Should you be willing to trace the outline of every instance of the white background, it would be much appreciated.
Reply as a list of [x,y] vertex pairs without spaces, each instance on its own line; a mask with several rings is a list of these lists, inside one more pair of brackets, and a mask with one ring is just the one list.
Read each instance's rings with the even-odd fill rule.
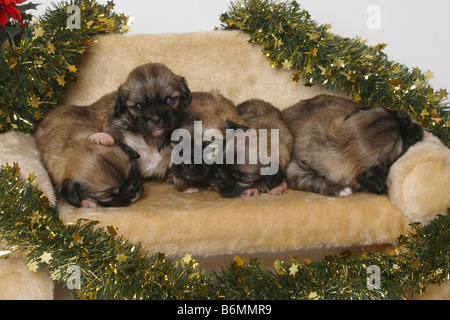
[[[424,72],[429,70],[434,72],[434,77],[430,82],[434,89],[447,89],[450,93],[450,1],[446,0],[297,0],[301,8],[307,10],[313,19],[322,24],[330,23],[332,27],[331,32],[346,37],[354,37],[359,36],[367,40],[369,45],[380,43],[389,44],[384,51],[390,60],[394,60],[411,68],[418,67]],[[135,18],[129,34],[172,33],[180,33],[202,31],[209,31],[220,26],[219,16],[228,10],[230,0],[114,0],[116,12]],[[380,20],[379,29],[370,29],[366,23],[372,15],[366,11],[372,4],[380,8]],[[36,12],[38,16],[55,1],[47,0],[34,0],[33,3],[42,3]],[[97,1],[106,4],[106,0]]]

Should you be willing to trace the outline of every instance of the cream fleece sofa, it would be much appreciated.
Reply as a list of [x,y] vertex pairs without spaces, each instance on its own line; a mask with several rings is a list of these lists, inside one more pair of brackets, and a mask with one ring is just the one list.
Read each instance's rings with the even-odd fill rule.
[[[409,231],[409,223],[416,221],[425,222],[440,213],[445,213],[450,204],[450,151],[436,138],[427,134],[424,140],[413,146],[392,166],[388,179],[388,195],[359,193],[343,198],[329,198],[316,194],[287,189],[281,196],[262,195],[256,198],[223,199],[216,193],[207,191],[191,194],[183,194],[157,181],[145,182],[143,197],[129,208],[75,208],[63,202],[57,203],[47,174],[39,160],[39,154],[32,136],[21,133],[7,133],[0,136],[0,145],[4,151],[0,156],[1,164],[18,162],[23,175],[33,172],[37,177],[37,183],[51,201],[58,204],[61,219],[68,224],[80,218],[98,220],[101,226],[115,226],[120,234],[135,242],[140,242],[151,252],[163,252],[170,257],[181,257],[188,253],[196,257],[216,257],[224,255],[251,255],[255,257],[265,252],[277,254],[303,249],[330,248],[392,244],[398,236]],[[265,99],[282,110],[300,100],[324,93],[336,94],[318,86],[304,87],[302,79],[296,84],[290,77],[292,71],[271,67],[258,46],[249,44],[247,34],[231,31],[215,31],[200,33],[153,35],[115,35],[98,37],[78,65],[79,73],[77,82],[70,85],[65,103],[84,105],[92,103],[104,94],[116,90],[134,67],[149,62],[160,62],[185,77],[192,91],[217,90],[237,104],[251,98]],[[42,293],[32,293],[31,298],[53,298],[53,286],[47,287],[49,278],[41,275],[36,281],[42,284]],[[9,295],[2,282],[12,270],[8,266],[9,260],[0,260],[0,299]],[[23,277],[29,272],[23,264]]]

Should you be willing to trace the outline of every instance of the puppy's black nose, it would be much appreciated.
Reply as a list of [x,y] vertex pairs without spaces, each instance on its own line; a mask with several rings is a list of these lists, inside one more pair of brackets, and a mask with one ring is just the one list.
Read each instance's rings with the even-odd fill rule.
[[158,115],[154,115],[150,117],[150,121],[151,121],[155,124],[157,125],[161,123],[162,122],[162,118]]

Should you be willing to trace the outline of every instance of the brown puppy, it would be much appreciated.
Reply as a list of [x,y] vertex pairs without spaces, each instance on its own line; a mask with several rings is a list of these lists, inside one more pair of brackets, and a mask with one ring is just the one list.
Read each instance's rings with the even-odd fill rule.
[[118,91],[106,95],[89,107],[93,116],[92,120],[101,132],[92,135],[90,139],[94,142],[108,146],[119,145],[133,157],[137,159],[138,168],[143,178],[164,178],[171,162],[170,134],[177,127],[191,100],[191,93],[184,78],[174,73],[165,65],[157,63],[147,63],[132,70],[124,84],[119,87]]
[[[189,109],[179,128],[186,130],[185,133],[189,133],[186,139],[191,139],[186,144],[184,149],[181,149],[181,143],[174,147],[174,155],[185,158],[173,162],[172,169],[174,188],[179,191],[188,192],[195,192],[209,187],[216,174],[218,166],[223,163],[222,152],[223,143],[226,136],[226,129],[231,129],[237,126],[245,126],[245,123],[239,115],[233,102],[216,92],[192,92],[192,100]],[[209,129],[216,130],[217,134],[210,139],[207,137],[203,141],[204,135]],[[194,134],[201,134],[201,138],[196,141]],[[178,136],[172,138],[176,141],[180,141]],[[187,151],[191,154],[179,154]],[[198,160],[195,161],[196,149]],[[205,162],[205,157],[212,161]]]
[[320,95],[313,98],[301,101],[295,105],[283,111],[283,115],[294,136],[294,144],[292,162],[288,165],[286,174],[288,187],[305,191],[320,193],[329,196],[349,196],[355,191],[366,190],[373,193],[381,194],[386,192],[387,188],[385,182],[390,166],[412,145],[423,138],[423,128],[418,124],[403,110],[390,110],[383,107],[367,107],[344,98],[327,95]]
[[142,183],[134,162],[125,151],[118,147],[107,147],[94,144],[87,138],[97,130],[91,125],[89,109],[85,107],[65,106],[60,106],[51,111],[39,125],[35,134],[37,145],[41,153],[42,162],[48,171],[58,195],[62,197],[71,204],[78,207],[93,207],[102,206],[109,207],[128,206],[137,200],[142,192]]
[[[263,192],[275,195],[281,194],[286,188],[286,184],[284,180],[284,173],[291,158],[293,139],[291,132],[284,122],[281,111],[269,103],[265,101],[257,99],[252,99],[238,105],[237,110],[239,114],[249,127],[254,130],[254,135],[249,135],[247,140],[238,140],[245,137],[249,131],[244,129],[245,133],[237,133],[235,142],[237,146],[233,150],[236,156],[233,164],[226,164],[220,168],[218,177],[217,186],[223,197],[233,197],[237,196],[246,197],[256,196]],[[237,158],[237,152],[242,152],[242,148],[245,148],[245,161],[240,163]],[[263,168],[268,169],[269,167],[273,169],[264,174]],[[253,155],[255,161],[250,160]]]

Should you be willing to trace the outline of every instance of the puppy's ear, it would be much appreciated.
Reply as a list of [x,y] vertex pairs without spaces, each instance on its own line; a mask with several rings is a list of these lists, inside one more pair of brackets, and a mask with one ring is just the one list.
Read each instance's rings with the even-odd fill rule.
[[133,149],[127,145],[123,143],[121,143],[120,146],[122,149],[123,150],[129,155],[131,159],[138,159],[140,158],[140,154]]
[[141,179],[139,178],[131,178],[124,183],[120,188],[119,192],[115,197],[110,206],[117,207],[130,206],[140,195],[142,193],[143,187]]
[[65,179],[62,185],[60,192],[61,196],[68,202],[72,205],[76,207],[80,207],[81,205],[81,201],[79,195],[81,191],[81,184],[68,179]]
[[369,169],[361,174],[356,178],[358,183],[366,190],[372,193],[378,194],[382,194],[386,193],[387,189],[387,185],[384,183],[388,173],[388,169],[386,167],[379,165],[381,166],[376,166]]
[[228,120],[228,118],[225,122],[225,128],[228,129],[232,129],[236,130],[237,129],[241,129],[245,131],[249,129],[250,129],[250,127],[243,125],[237,123],[231,120]]
[[417,123],[413,121],[411,117],[406,111],[399,109],[392,110],[388,110],[395,118],[399,126],[400,133],[406,148],[410,146],[423,139],[423,128]]
[[117,92],[117,98],[114,107],[113,113],[113,117],[117,117],[123,114],[126,110],[126,101],[123,86],[120,86]]
[[191,91],[188,86],[186,81],[185,78],[180,76],[178,80],[181,91],[182,96],[185,101],[186,101],[188,105],[190,104],[192,100],[192,96]]

